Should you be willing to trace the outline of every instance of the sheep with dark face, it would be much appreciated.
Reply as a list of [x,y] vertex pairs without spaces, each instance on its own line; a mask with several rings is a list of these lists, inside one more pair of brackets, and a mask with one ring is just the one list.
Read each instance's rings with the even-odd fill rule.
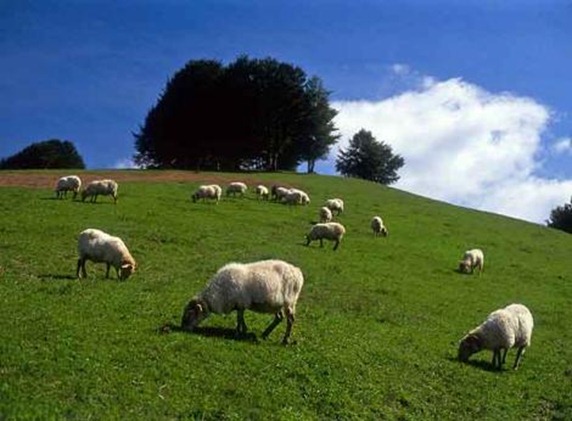
[[346,231],[344,226],[342,224],[335,222],[330,222],[326,223],[320,223],[313,225],[310,231],[306,236],[307,241],[306,246],[310,245],[311,241],[320,240],[320,247],[323,247],[323,239],[334,241],[334,245],[333,250],[337,249]]
[[208,199],[213,200],[217,203],[219,202],[221,196],[222,190],[220,186],[215,184],[210,185],[203,185],[199,186],[197,190],[191,195],[192,202],[196,202],[200,199],[203,199],[204,202]]
[[373,232],[375,236],[383,235],[384,237],[388,235],[388,231],[383,222],[382,218],[378,216],[374,216],[371,221],[370,225]]
[[335,199],[329,199],[325,202],[325,206],[329,208],[332,212],[332,213],[336,213],[336,215],[340,215],[344,210],[344,203],[342,199],[338,198],[333,198]]
[[281,260],[265,260],[246,264],[238,263],[230,263],[220,268],[207,284],[203,291],[189,301],[184,310],[182,318],[182,328],[191,331],[197,327],[202,321],[212,313],[219,314],[227,314],[235,310],[237,311],[237,325],[236,330],[238,335],[246,335],[247,328],[244,318],[244,313],[247,309],[261,313],[270,313],[275,315],[274,319],[261,335],[266,339],[279,323],[286,317],[287,322],[286,333],[281,343],[288,344],[295,318],[296,304],[304,282],[303,274],[298,267]]
[[81,180],[78,176],[74,175],[69,175],[71,176],[66,176],[62,177],[57,181],[55,189],[56,197],[59,198],[63,198],[67,196],[68,191],[73,191],[73,199],[75,199],[80,190],[82,184]]
[[[458,357],[460,361],[466,362],[471,355],[485,349],[493,351],[493,356],[492,363],[493,367],[500,370],[505,362],[508,350],[514,347],[518,348],[517,354],[514,362],[513,369],[517,369],[526,347],[530,346],[532,333],[534,325],[532,314],[527,307],[521,304],[512,304],[504,308],[497,310],[491,313],[483,323],[463,337],[459,344]],[[505,351],[504,352],[501,359],[501,351]]]
[[226,190],[226,194],[227,196],[231,195],[236,196],[237,194],[243,197],[246,192],[248,188],[246,184],[242,182],[232,182],[227,186]]
[[90,198],[90,202],[95,203],[97,199],[98,195],[106,196],[108,195],[113,197],[114,203],[117,203],[117,199],[118,185],[114,180],[108,179],[102,180],[95,180],[89,183],[86,187],[81,194],[83,202],[88,197]]
[[463,258],[459,263],[459,272],[464,273],[473,273],[475,268],[478,268],[479,274],[483,271],[484,263],[484,254],[482,250],[478,249],[473,249],[465,252]]

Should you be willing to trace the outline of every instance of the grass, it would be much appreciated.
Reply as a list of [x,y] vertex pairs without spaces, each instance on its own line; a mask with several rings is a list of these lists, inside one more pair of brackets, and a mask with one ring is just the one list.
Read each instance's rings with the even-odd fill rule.
[[[115,207],[107,197],[94,204],[53,200],[51,188],[0,187],[0,419],[545,419],[572,419],[572,296],[571,235],[504,217],[451,206],[359,180],[292,174],[247,175],[227,174],[251,184],[278,180],[308,191],[313,201],[309,207],[290,207],[253,199],[225,199],[218,205],[190,202],[190,194],[200,182],[120,182],[120,201]],[[290,346],[279,345],[286,324],[279,326],[267,341],[236,340],[232,334],[236,316],[211,316],[197,335],[177,331],[184,305],[219,267],[231,261],[252,261],[269,257],[283,259],[300,266],[306,276]],[[458,340],[494,309],[520,301],[531,309],[535,318],[534,337],[518,372],[509,370],[516,352],[509,353],[505,370],[497,372],[490,370],[491,352],[474,355],[468,365],[455,361]],[[138,271],[126,282],[104,279],[105,266],[87,263],[88,279],[74,280],[77,233],[92,226],[122,237],[139,263]],[[304,237],[324,199],[336,196],[344,198],[347,210],[339,218],[348,232],[336,253],[329,244],[304,247]],[[465,249],[482,247],[486,258],[483,276],[460,275],[454,268]],[[246,312],[248,328],[259,336],[273,316]],[[382,215],[389,229],[388,238],[373,238],[368,222],[374,214]],[[206,181],[221,174],[199,174]]]

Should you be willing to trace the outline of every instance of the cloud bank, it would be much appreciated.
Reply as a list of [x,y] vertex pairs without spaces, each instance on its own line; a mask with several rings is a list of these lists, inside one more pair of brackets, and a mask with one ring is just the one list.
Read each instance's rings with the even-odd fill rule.
[[[421,195],[468,207],[502,214],[543,224],[553,208],[568,201],[572,192],[572,180],[547,179],[535,175],[542,164],[542,136],[551,122],[551,110],[532,99],[508,93],[492,93],[459,78],[442,81],[414,74],[404,65],[393,65],[392,70],[395,75],[418,81],[415,86],[400,94],[378,101],[339,101],[331,105],[339,111],[335,121],[341,135],[341,140],[328,159],[334,163],[339,147],[346,148],[348,140],[362,128],[371,131],[378,141],[383,141],[391,145],[394,151],[404,157],[405,165],[399,172],[401,177],[395,187]],[[552,149],[555,153],[572,153],[572,141],[568,138],[556,141]]]

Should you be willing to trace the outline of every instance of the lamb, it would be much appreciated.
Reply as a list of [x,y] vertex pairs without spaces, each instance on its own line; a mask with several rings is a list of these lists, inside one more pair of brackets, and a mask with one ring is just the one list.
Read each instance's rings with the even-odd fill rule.
[[320,240],[320,247],[323,247],[323,238],[335,242],[333,250],[337,249],[346,231],[344,226],[342,224],[335,222],[330,222],[326,223],[319,223],[314,225],[310,231],[306,236],[307,241],[306,246],[310,245],[311,241]]
[[239,182],[232,182],[227,186],[226,190],[226,194],[228,197],[231,193],[234,197],[236,194],[240,194],[242,198],[247,190],[247,186],[245,183]]
[[484,253],[479,249],[473,249],[465,252],[463,259],[459,263],[459,272],[464,273],[473,273],[476,266],[479,270],[479,274],[483,271],[484,263]]
[[304,282],[303,274],[299,268],[282,260],[264,260],[246,264],[238,263],[230,263],[219,269],[201,292],[189,301],[184,310],[181,325],[184,330],[193,331],[210,313],[221,314],[227,314],[235,310],[237,311],[237,335],[244,335],[248,331],[244,318],[244,310],[249,309],[256,312],[274,314],[274,319],[263,332],[262,336],[265,340],[286,315],[287,323],[286,332],[281,343],[288,344],[295,318],[295,307]]
[[259,199],[269,200],[269,193],[268,188],[263,185],[257,185],[255,191],[258,198]]
[[109,278],[110,267],[114,266],[119,280],[125,280],[136,270],[136,263],[123,241],[118,237],[112,236],[98,229],[86,229],[79,234],[78,247],[79,258],[77,264],[76,277],[79,279],[87,276],[85,265],[87,260],[97,263],[106,263],[106,278]]
[[220,199],[222,193],[222,189],[219,185],[214,184],[210,185],[201,185],[191,196],[192,201],[195,202],[199,199],[203,199],[204,202],[207,199],[211,199],[218,203]]
[[62,177],[57,181],[55,189],[56,197],[61,198],[67,197],[67,192],[72,190],[73,194],[73,199],[75,199],[80,190],[81,186],[81,180],[78,176],[74,175],[69,175],[71,176],[66,176]]
[[343,212],[344,208],[344,204],[343,200],[338,198],[333,198],[335,199],[330,199],[325,202],[325,206],[329,208],[332,212],[336,212],[337,216]]
[[282,199],[283,202],[289,204],[294,205],[299,204],[303,205],[307,205],[310,203],[310,199],[307,193],[301,190],[292,188],[294,189],[290,189]]
[[325,207],[321,207],[319,211],[319,218],[321,223],[330,222],[332,221],[332,213],[329,208]]
[[86,187],[81,194],[83,202],[88,197],[90,197],[90,202],[95,203],[98,195],[111,195],[115,203],[117,203],[117,198],[118,184],[114,180],[108,179],[102,180],[95,180],[89,183]]
[[[517,353],[513,367],[514,370],[518,369],[519,364],[526,347],[530,346],[532,332],[534,324],[532,315],[528,308],[521,304],[512,304],[504,308],[497,310],[491,313],[483,323],[468,333],[460,342],[458,353],[458,357],[460,361],[467,362],[471,355],[485,349],[493,351],[493,357],[492,362],[493,368],[500,370],[505,362],[507,353],[510,348],[518,347]],[[504,350],[503,356],[501,360],[501,350]]]
[[371,227],[373,232],[375,236],[383,235],[385,238],[388,234],[388,230],[384,225],[382,218],[378,216],[374,216],[371,221]]

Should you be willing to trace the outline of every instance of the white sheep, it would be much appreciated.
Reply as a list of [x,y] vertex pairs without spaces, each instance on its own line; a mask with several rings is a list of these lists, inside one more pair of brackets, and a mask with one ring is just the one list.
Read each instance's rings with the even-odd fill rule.
[[195,202],[199,199],[203,199],[204,202],[207,199],[211,199],[218,203],[222,194],[222,190],[220,186],[215,184],[210,185],[203,185],[199,186],[195,192],[191,196],[192,201]]
[[295,307],[304,282],[303,274],[298,267],[281,260],[265,260],[247,264],[231,263],[221,267],[210,280],[202,292],[189,301],[184,310],[181,324],[183,329],[193,331],[210,313],[221,314],[227,314],[235,310],[237,311],[237,325],[236,330],[238,335],[244,335],[248,330],[243,316],[246,309],[261,313],[271,313],[275,315],[274,319],[264,331],[261,337],[266,338],[282,320],[286,315],[287,323],[286,332],[282,342],[287,345],[295,318]]
[[[534,325],[532,314],[527,307],[521,304],[512,304],[504,308],[497,310],[491,313],[483,323],[476,328],[470,331],[460,342],[458,353],[459,360],[466,362],[471,355],[485,349],[493,351],[493,357],[492,362],[493,368],[501,369],[505,361],[508,350],[514,347],[518,347],[513,369],[518,369],[519,364],[526,347],[530,346],[532,333]],[[501,349],[504,353],[501,360]]]
[[320,247],[323,247],[323,239],[329,240],[335,242],[333,250],[337,249],[346,231],[344,226],[342,224],[335,222],[330,222],[326,223],[321,223],[313,225],[310,231],[306,236],[307,241],[306,246],[310,245],[311,241],[320,240]]
[[277,186],[273,186],[272,189],[272,196],[273,200],[280,201],[282,201],[286,196],[289,193],[290,189],[285,187]]
[[292,188],[288,190],[288,191],[284,197],[282,197],[282,201],[287,204],[294,205],[307,205],[310,203],[310,199],[307,193],[299,189]]
[[321,223],[330,222],[331,222],[333,217],[331,212],[330,209],[324,206],[325,207],[320,208],[319,213],[319,219]]
[[245,194],[248,188],[246,184],[242,182],[232,182],[227,186],[226,190],[226,194],[227,196],[231,195],[236,196],[236,194],[240,194],[242,197]]
[[464,273],[473,273],[475,267],[477,267],[479,271],[479,275],[483,271],[484,263],[484,254],[482,250],[478,249],[473,249],[465,252],[463,258],[459,263],[459,272]]
[[73,194],[73,199],[75,199],[81,188],[82,183],[80,178],[75,175],[66,176],[62,177],[57,181],[55,189],[56,197],[61,198],[67,197],[67,192],[72,190]]
[[384,225],[382,218],[378,216],[374,216],[371,221],[370,225],[373,232],[375,236],[381,235],[386,236],[388,235],[388,231],[386,227]]
[[86,197],[90,197],[90,202],[95,203],[98,195],[111,195],[115,203],[117,202],[117,198],[118,184],[114,180],[108,179],[102,180],[95,180],[89,183],[81,193],[82,201],[85,201]]
[[255,191],[258,198],[259,199],[269,200],[269,191],[267,187],[263,185],[257,185]]
[[76,277],[81,279],[80,272],[84,279],[87,275],[85,265],[87,260],[97,263],[106,263],[106,278],[109,278],[109,273],[111,265],[115,268],[117,275],[120,280],[125,280],[136,270],[136,263],[123,241],[118,237],[112,236],[98,229],[86,229],[80,233],[78,241],[78,250],[79,256],[77,264]]
[[344,203],[342,199],[338,198],[333,198],[335,199],[330,199],[326,200],[325,205],[327,207],[332,211],[332,213],[336,212],[336,216],[337,215],[341,214],[344,210]]

